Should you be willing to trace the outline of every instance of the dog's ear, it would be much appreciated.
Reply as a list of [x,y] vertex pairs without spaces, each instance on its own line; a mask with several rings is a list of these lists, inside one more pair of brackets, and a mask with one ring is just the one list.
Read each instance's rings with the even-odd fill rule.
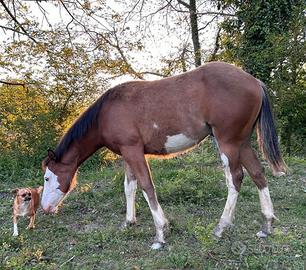
[[20,188],[17,188],[11,191],[15,196],[18,192],[20,190],[18,189]]
[[50,160],[54,160],[55,161],[56,160],[56,156],[53,150],[49,149],[48,150],[48,156]]
[[39,186],[36,190],[37,190],[38,194],[41,194],[43,190],[43,186]]

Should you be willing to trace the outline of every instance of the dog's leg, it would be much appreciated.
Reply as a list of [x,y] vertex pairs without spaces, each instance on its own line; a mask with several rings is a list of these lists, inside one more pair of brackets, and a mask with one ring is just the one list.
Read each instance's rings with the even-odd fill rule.
[[30,222],[27,228],[27,229],[31,229],[35,228],[35,223],[34,225],[35,219],[35,214],[30,217]]
[[13,236],[18,236],[18,232],[17,221],[17,216],[14,215],[13,218]]

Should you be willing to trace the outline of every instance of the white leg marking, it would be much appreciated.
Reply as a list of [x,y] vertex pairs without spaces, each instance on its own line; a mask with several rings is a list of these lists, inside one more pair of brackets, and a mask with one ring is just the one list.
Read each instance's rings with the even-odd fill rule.
[[238,196],[238,192],[234,186],[232,176],[230,172],[229,162],[228,159],[224,153],[222,153],[221,156],[222,161],[224,165],[224,168],[228,190],[228,195],[224,210],[217,227],[214,232],[214,233],[217,237],[221,237],[223,231],[227,226],[232,225],[232,222],[234,218],[234,213]]
[[147,202],[148,202],[153,218],[156,229],[156,234],[155,243],[150,247],[153,249],[159,249],[165,241],[164,238],[164,234],[163,230],[165,226],[168,222],[166,218],[160,205],[157,202],[157,209],[152,209],[150,202],[147,195],[145,191],[143,191],[143,195]]
[[124,187],[126,199],[126,222],[129,223],[135,223],[136,221],[136,217],[135,200],[137,185],[137,181],[135,180],[128,182],[127,176],[125,175]]
[[275,218],[274,214],[273,205],[271,200],[269,191],[268,187],[263,188],[263,189],[258,191],[259,193],[260,202],[261,206],[261,210],[264,215],[267,219],[270,219]]
[[14,225],[13,229],[14,228],[13,236],[18,236],[18,228],[16,223],[12,224]]
[[261,208],[261,212],[262,212],[266,219],[266,223],[263,228],[261,232],[260,230],[257,234],[258,237],[262,238],[266,237],[270,234],[272,233],[272,225],[273,219],[277,219],[276,218],[274,214],[273,205],[271,200],[269,191],[268,187],[265,187],[264,189],[258,190],[259,194]]

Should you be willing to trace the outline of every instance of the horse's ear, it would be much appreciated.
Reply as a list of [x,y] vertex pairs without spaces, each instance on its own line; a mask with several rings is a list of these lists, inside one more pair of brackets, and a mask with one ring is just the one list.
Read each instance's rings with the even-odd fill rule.
[[48,156],[50,160],[56,160],[56,156],[53,150],[49,149],[48,150]]

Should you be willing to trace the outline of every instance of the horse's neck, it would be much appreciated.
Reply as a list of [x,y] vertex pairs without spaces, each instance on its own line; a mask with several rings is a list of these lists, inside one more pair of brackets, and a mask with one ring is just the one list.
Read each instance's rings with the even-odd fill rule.
[[62,162],[68,164],[73,164],[76,168],[76,169],[89,157],[94,153],[102,146],[98,141],[98,135],[97,135],[95,130],[91,130],[79,140],[75,142],[73,142],[67,151],[64,155],[62,159]]

